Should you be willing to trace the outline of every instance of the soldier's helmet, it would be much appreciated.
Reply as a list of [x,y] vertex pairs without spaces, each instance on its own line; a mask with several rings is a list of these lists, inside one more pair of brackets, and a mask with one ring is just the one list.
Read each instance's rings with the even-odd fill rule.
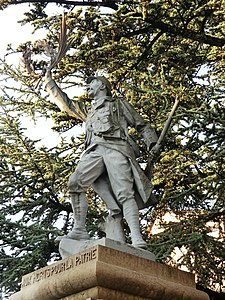
[[86,81],[87,84],[91,84],[89,83],[95,79],[102,81],[105,85],[107,90],[107,95],[109,96],[113,95],[111,93],[111,85],[109,81],[106,77],[102,76],[89,76]]

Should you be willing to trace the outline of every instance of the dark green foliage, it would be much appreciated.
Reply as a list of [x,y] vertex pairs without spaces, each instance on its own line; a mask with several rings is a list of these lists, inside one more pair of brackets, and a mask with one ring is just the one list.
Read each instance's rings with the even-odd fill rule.
[[[152,125],[160,133],[176,98],[181,102],[172,121],[172,126],[154,168],[153,179],[155,193],[163,195],[156,207],[143,211],[143,232],[149,243],[149,249],[156,253],[159,261],[178,266],[184,266],[196,274],[199,287],[214,287],[221,288],[224,277],[224,234],[225,176],[225,103],[224,96],[225,62],[224,58],[225,42],[224,0],[188,1],[162,0],[160,1],[115,1],[119,9],[105,11],[91,6],[85,10],[68,8],[67,16],[68,34],[73,40],[70,51],[53,71],[54,78],[63,85],[64,91],[73,86],[80,86],[79,81],[100,70],[107,74],[112,83],[113,93],[117,96],[126,98]],[[1,185],[0,198],[1,212],[0,216],[2,249],[0,254],[1,282],[5,290],[17,290],[22,275],[45,264],[52,259],[59,259],[54,238],[59,234],[66,233],[72,224],[71,209],[67,199],[67,179],[76,166],[82,147],[82,139],[64,140],[56,147],[49,149],[45,147],[38,148],[38,141],[33,141],[27,138],[20,124],[21,116],[30,116],[36,119],[42,116],[55,119],[55,131],[66,132],[80,122],[68,117],[52,104],[44,93],[41,78],[47,62],[37,55],[46,51],[46,43],[40,42],[21,45],[14,51],[37,54],[30,61],[35,74],[25,73],[21,68],[11,67],[2,59],[0,68],[1,78],[12,78],[5,83],[1,100],[0,155],[0,167]],[[58,35],[61,16],[47,17],[44,8],[37,5],[26,16],[23,22],[31,22],[35,28],[46,28],[46,39],[54,52],[58,46]],[[88,196],[90,210],[88,222],[88,229],[92,236],[103,236],[98,226],[106,215],[106,211],[100,199],[90,189]],[[148,154],[143,143],[139,141],[141,149],[140,163],[146,163]],[[152,229],[157,219],[164,231],[152,236]],[[167,213],[175,213],[176,221],[167,221],[162,217]],[[180,249],[184,252],[176,262],[173,256],[174,249]],[[74,97],[74,91],[68,90],[69,97]],[[138,138],[137,133],[132,131],[134,138]],[[79,100],[86,101],[85,95]]]

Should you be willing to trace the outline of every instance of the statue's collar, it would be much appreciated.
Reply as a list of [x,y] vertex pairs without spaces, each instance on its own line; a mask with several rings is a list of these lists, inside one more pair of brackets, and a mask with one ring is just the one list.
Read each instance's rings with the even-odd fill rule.
[[95,110],[96,109],[100,107],[104,104],[105,101],[109,101],[111,102],[115,100],[110,96],[103,96],[105,97],[101,97],[94,101],[92,101],[92,106]]

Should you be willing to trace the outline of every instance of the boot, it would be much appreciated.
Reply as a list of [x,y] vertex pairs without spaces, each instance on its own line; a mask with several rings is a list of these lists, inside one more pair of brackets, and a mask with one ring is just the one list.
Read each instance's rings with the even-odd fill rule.
[[69,238],[77,240],[86,240],[90,239],[90,238],[86,230],[86,218],[87,214],[88,206],[86,199],[85,193],[70,193],[70,198],[73,211],[74,215],[74,225],[72,231],[71,231],[67,234],[67,238]]
[[147,244],[146,243],[143,239],[140,231],[139,216],[139,212],[137,204],[135,200],[133,199],[126,201],[123,205],[123,210],[124,218],[125,218],[127,222],[131,232],[132,246],[139,248],[145,249],[147,248]]

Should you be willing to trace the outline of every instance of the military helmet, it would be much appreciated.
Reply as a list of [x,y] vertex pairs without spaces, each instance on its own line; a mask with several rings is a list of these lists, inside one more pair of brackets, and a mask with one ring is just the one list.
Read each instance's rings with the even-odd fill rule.
[[108,96],[111,96],[111,85],[109,81],[106,77],[102,76],[89,76],[86,81],[87,84],[90,84],[92,80],[93,81],[95,79],[99,80],[103,83],[105,84],[107,91]]

